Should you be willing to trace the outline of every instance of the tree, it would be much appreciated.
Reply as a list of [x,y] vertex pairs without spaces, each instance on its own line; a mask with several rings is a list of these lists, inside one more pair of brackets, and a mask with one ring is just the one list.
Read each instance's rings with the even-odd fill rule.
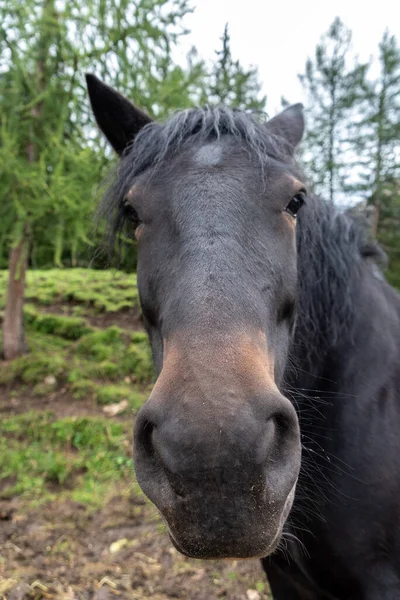
[[314,59],[307,59],[305,74],[298,75],[308,95],[307,110],[308,131],[304,144],[304,158],[307,169],[317,189],[333,202],[337,194],[343,191],[348,166],[350,161],[347,125],[352,114],[356,111],[360,93],[362,92],[368,65],[355,63],[352,67],[349,63],[348,53],[351,46],[351,32],[337,17],[317,46]]
[[266,96],[261,95],[261,84],[258,78],[258,70],[252,66],[248,70],[244,69],[238,60],[233,60],[231,52],[228,25],[225,25],[224,32],[221,40],[222,44],[222,48],[216,52],[217,60],[209,73],[207,85],[202,100],[204,104],[216,105],[217,104],[224,104],[230,107],[245,110],[252,110],[261,111],[265,109],[266,101]]
[[364,93],[364,100],[360,108],[361,118],[353,129],[354,152],[358,155],[359,180],[355,182],[352,188],[368,198],[369,203],[373,202],[375,209],[375,216],[373,226],[373,234],[378,235],[381,218],[381,214],[383,210],[386,224],[395,195],[393,191],[394,182],[398,182],[400,178],[400,49],[395,38],[386,31],[379,45],[379,74],[374,80],[367,80]]
[[92,189],[105,163],[98,138],[90,121],[82,75],[86,69],[106,74],[124,91],[135,97],[137,102],[155,114],[161,113],[166,103],[161,104],[160,99],[169,97],[179,88],[182,101],[188,104],[191,91],[202,71],[202,67],[192,63],[190,72],[175,67],[170,60],[171,49],[183,32],[180,23],[189,10],[187,0],[143,0],[133,3],[128,0],[91,0],[84,5],[76,0],[70,2],[50,0],[0,0],[0,174],[1,213],[4,219],[0,225],[0,238],[10,247],[9,262],[9,279],[3,323],[3,355],[8,360],[24,352],[23,309],[25,274],[29,258],[43,233],[53,244],[55,262],[61,264],[63,246],[68,244],[74,262],[79,242],[87,239],[88,215],[93,208]]
[[[0,8],[2,15],[1,41],[9,53],[9,69],[2,73],[2,112],[3,116],[1,144],[2,158],[2,194],[4,199],[3,208],[7,213],[11,227],[11,245],[9,263],[9,277],[3,324],[3,350],[5,359],[11,359],[26,350],[23,329],[23,306],[26,270],[28,259],[32,220],[41,213],[47,183],[46,166],[39,159],[39,141],[43,136],[43,128],[45,121],[46,105],[44,97],[47,81],[50,75],[48,60],[52,38],[51,29],[57,26],[53,0],[44,0],[39,15],[35,16],[36,31],[31,43],[29,61],[22,67],[22,55],[24,50],[19,49],[12,34],[16,30],[21,27],[24,11],[16,5],[9,15],[4,14],[4,3]],[[14,103],[16,89],[22,96],[23,106]]]

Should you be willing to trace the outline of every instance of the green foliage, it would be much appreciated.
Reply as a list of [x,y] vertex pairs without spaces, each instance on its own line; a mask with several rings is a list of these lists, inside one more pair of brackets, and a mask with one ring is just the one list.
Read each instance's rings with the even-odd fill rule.
[[47,396],[57,390],[57,379],[55,378],[49,381],[47,376],[45,381],[38,383],[32,388],[32,395],[34,396],[43,397]]
[[360,64],[354,59],[350,60],[351,32],[340,19],[336,18],[316,48],[314,57],[307,60],[304,74],[299,76],[307,94],[307,131],[302,150],[302,156],[306,170],[311,177],[318,192],[323,194],[332,202],[337,199],[343,189],[344,182],[349,173],[350,157],[348,153],[348,127],[357,112],[359,97],[365,85],[365,79],[368,65]]
[[[148,397],[148,390],[143,384],[149,384],[152,377],[152,368],[147,337],[142,331],[124,331],[117,327],[107,327],[103,330],[88,326],[85,318],[93,314],[93,307],[84,303],[80,305],[84,312],[80,318],[48,313],[56,304],[60,309],[60,298],[75,297],[75,292],[81,288],[96,289],[100,299],[102,289],[106,297],[101,302],[103,307],[112,302],[113,294],[136,291],[135,277],[107,272],[94,272],[82,270],[55,270],[29,272],[28,289],[32,304],[26,305],[27,337],[31,353],[10,363],[0,362],[0,385],[6,385],[11,396],[46,396],[54,402],[53,406],[58,410],[61,395],[65,401],[80,405],[85,399],[84,410],[90,410],[91,401],[97,412],[104,405],[127,401],[125,412],[137,411]],[[3,418],[0,424],[0,497],[23,496],[28,502],[43,503],[56,495],[86,503],[92,510],[103,503],[106,496],[115,493],[116,487],[131,489],[134,485],[131,454],[131,422],[127,427],[113,417],[79,417],[57,418],[50,412],[34,412]],[[0,294],[5,293],[6,273],[0,271]],[[108,355],[106,360],[98,361],[99,352]],[[100,317],[106,324],[108,314]]]
[[395,37],[386,30],[380,42],[373,73],[371,63],[361,65],[351,53],[351,33],[339,19],[335,19],[327,33],[322,38],[316,49],[314,58],[307,61],[305,72],[300,78],[308,94],[307,134],[302,155],[307,174],[311,177],[318,192],[335,201],[353,205],[361,201],[360,207],[369,205],[375,209],[371,224],[371,234],[379,240],[389,257],[388,281],[400,288],[399,270],[400,266],[400,199],[400,48]]
[[88,369],[92,375],[96,373],[101,376],[107,373],[108,377],[115,380],[119,376],[128,377],[133,376],[138,383],[145,383],[151,381],[154,372],[153,369],[150,348],[146,334],[138,335],[136,332],[132,337],[132,343],[130,343],[125,334],[118,327],[111,327],[105,330],[95,332],[88,334],[81,338],[76,348],[76,352],[83,356],[97,361],[93,369]]
[[122,331],[117,327],[111,327],[107,329],[87,334],[79,342],[75,350],[87,358],[93,358],[100,361],[110,358],[117,353],[120,354],[124,346],[122,335]]
[[21,5],[19,0],[0,0],[0,105],[2,118],[0,132],[0,207],[0,233],[7,243],[19,240],[27,223],[32,237],[32,261],[60,266],[67,255],[69,264],[76,265],[83,251],[87,262],[87,247],[90,242],[91,216],[94,207],[93,188],[101,181],[105,158],[99,140],[93,139],[93,129],[84,99],[82,80],[84,72],[89,69],[105,74],[125,92],[143,90],[136,101],[156,114],[165,109],[159,105],[159,96],[168,98],[174,87],[180,90],[183,103],[187,106],[190,87],[202,73],[195,64],[190,74],[172,64],[171,51],[182,33],[181,20],[189,10],[187,0],[141,0],[134,5],[128,0],[92,0],[84,6],[73,2],[49,0],[29,0]]
[[51,375],[57,378],[62,378],[65,374],[67,366],[66,358],[59,354],[49,354],[38,351],[31,355],[25,355],[14,360],[11,364],[5,363],[0,363],[0,384],[8,384],[19,380],[25,383],[32,384],[36,384],[42,382],[46,377]]
[[[27,272],[27,283],[26,298],[30,301],[43,306],[54,305],[59,305],[61,310],[67,310],[70,304],[75,314],[80,308],[80,316],[90,315],[104,312],[115,313],[122,310],[139,309],[139,301],[135,275],[119,272],[84,269],[52,269],[50,270],[35,270]],[[4,307],[5,291],[8,275],[6,271],[0,271],[0,308]]]
[[221,39],[222,43],[222,48],[216,52],[217,59],[209,74],[208,89],[204,92],[208,95],[202,101],[212,104],[223,104],[235,108],[245,110],[253,110],[260,111],[265,110],[266,96],[261,96],[261,85],[258,78],[258,73],[256,68],[252,67],[247,70],[243,68],[239,61],[232,58],[228,25],[226,25]]
[[[381,183],[381,197],[379,211],[379,220],[377,232],[377,236],[378,240],[388,255],[389,261],[389,267],[386,274],[389,282],[400,290],[400,178],[396,180],[386,180]],[[376,195],[372,195],[368,200],[368,204],[376,206]]]
[[[154,373],[148,340],[138,343],[129,343],[129,336],[120,334],[121,337],[115,337],[119,328],[110,328],[105,330],[85,335],[75,344],[60,346],[58,338],[52,334],[50,340],[48,334],[28,331],[28,341],[30,353],[16,359],[11,363],[0,362],[0,384],[10,384],[18,382],[35,385],[34,393],[41,395],[65,385],[70,388],[75,397],[86,397],[94,395],[101,403],[105,403],[104,394],[96,392],[108,381],[116,382],[128,379],[131,392],[135,387],[129,382],[144,384],[148,384],[152,381]],[[56,383],[47,383],[49,376],[54,376]],[[104,340],[110,340],[107,345]]]
[[142,342],[135,342],[129,345],[124,354],[121,360],[121,370],[127,375],[133,374],[138,383],[145,383],[152,379],[154,372],[150,348],[147,339]]
[[389,280],[398,285],[400,280],[398,275],[400,239],[399,232],[400,219],[399,210],[400,170],[400,47],[395,38],[386,31],[379,45],[379,69],[376,77],[368,81],[365,90],[363,101],[360,105],[361,120],[353,130],[353,140],[355,151],[359,157],[358,164],[358,177],[351,186],[351,190],[360,194],[375,211],[373,226],[373,232],[382,243],[389,256],[390,262]]
[[26,322],[30,325],[30,327],[39,332],[56,335],[63,338],[71,340],[75,340],[92,331],[92,328],[88,327],[84,319],[82,318],[62,316],[53,314],[41,314],[33,307],[29,305],[25,307],[24,313]]
[[129,386],[123,385],[107,385],[105,386],[98,386],[96,397],[98,403],[103,405],[112,404],[127,400],[131,408],[138,409],[143,403],[144,399],[143,394],[133,391]]
[[[133,4],[130,0],[90,0],[84,4],[62,0],[0,0],[0,269],[7,266],[9,245],[30,232],[30,264],[35,267],[87,265],[93,256],[90,247],[98,244],[101,233],[94,230],[92,217],[96,204],[96,188],[103,178],[110,160],[110,152],[95,126],[88,104],[83,78],[85,71],[95,72],[156,118],[163,119],[177,109],[190,107],[203,101],[224,102],[234,106],[256,108],[264,106],[265,100],[259,100],[260,87],[255,69],[245,70],[231,58],[227,30],[224,36],[224,47],[217,67],[210,71],[192,48],[184,66],[175,64],[171,56],[185,32],[182,22],[191,9],[188,0],[139,0]],[[123,261],[126,266],[133,267],[135,251],[133,247]]]
[[[79,269],[61,271],[56,269],[48,271],[32,271],[28,272],[27,295],[32,303],[25,305],[25,317],[27,324],[27,336],[30,353],[15,360],[12,364],[0,362],[0,384],[14,384],[19,382],[32,385],[34,395],[43,395],[58,390],[63,385],[77,398],[91,398],[100,402],[117,402],[122,396],[117,392],[117,399],[112,400],[111,393],[101,391],[105,386],[122,384],[129,389],[129,394],[124,392],[132,408],[137,408],[139,400],[136,395],[135,384],[147,385],[152,381],[154,374],[150,348],[146,333],[139,331],[125,331],[115,326],[99,329],[88,324],[87,318],[97,317],[100,309],[110,315],[117,314],[120,307],[137,308],[136,276],[117,273]],[[83,311],[81,317],[50,313],[52,303],[59,307],[61,302],[71,303],[78,301]],[[0,303],[7,280],[5,272],[0,271]],[[87,300],[91,293],[96,296],[96,306]],[[53,376],[57,382],[52,383],[48,376]],[[140,395],[140,404],[146,396]],[[85,291],[84,298],[80,293],[81,289]],[[132,316],[132,328],[136,321]]]
[[362,95],[360,92],[359,113],[359,118],[351,130],[351,136],[355,151],[360,158],[357,164],[359,172],[359,178],[352,187],[352,191],[361,192],[365,199],[374,194],[379,197],[379,203],[384,200],[382,196],[383,186],[387,183],[400,178],[400,157],[399,153],[400,131],[400,48],[395,37],[386,30],[379,45],[379,52],[376,68],[376,75],[367,79]]
[[66,418],[57,420],[51,412],[28,412],[28,413],[3,419],[0,424],[0,482],[10,480],[11,484],[5,486],[2,496],[23,494],[43,501],[51,497],[53,486],[64,486],[66,492],[73,497],[79,496],[82,501],[96,502],[96,497],[87,493],[88,488],[95,492],[97,487],[107,482],[130,481],[132,468],[129,450],[123,425],[98,418]]
[[86,373],[79,370],[80,371],[75,370],[70,372],[69,381],[72,394],[75,399],[81,399],[94,398],[96,394],[96,383],[89,379],[86,379]]

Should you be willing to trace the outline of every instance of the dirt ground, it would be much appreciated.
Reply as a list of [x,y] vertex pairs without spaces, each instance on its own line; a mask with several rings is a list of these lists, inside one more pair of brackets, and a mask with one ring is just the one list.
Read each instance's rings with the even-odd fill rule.
[[[0,598],[8,600],[39,599],[72,600],[107,600],[113,598],[167,600],[177,599],[206,600],[225,598],[232,600],[264,600],[269,597],[267,583],[258,561],[206,561],[190,560],[180,555],[173,547],[155,509],[141,497],[126,488],[116,489],[114,494],[104,501],[102,508],[94,512],[84,505],[60,498],[56,501],[36,508],[28,508],[20,498],[0,500]],[[4,396],[0,400],[0,416],[30,409],[48,409],[52,399],[19,399],[12,402]],[[66,396],[54,403],[59,417],[68,415],[73,408],[71,400]],[[99,409],[89,403],[80,403],[80,412],[94,415]]]

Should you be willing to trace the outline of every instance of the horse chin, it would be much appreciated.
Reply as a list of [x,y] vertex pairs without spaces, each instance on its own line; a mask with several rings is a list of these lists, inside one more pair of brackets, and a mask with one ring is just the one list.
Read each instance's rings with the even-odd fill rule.
[[279,529],[272,541],[266,546],[262,541],[258,546],[252,542],[250,547],[248,540],[242,543],[238,540],[231,548],[225,547],[210,547],[202,540],[196,542],[192,541],[181,543],[176,539],[169,529],[169,536],[171,541],[176,550],[186,557],[205,560],[219,560],[223,559],[230,560],[238,560],[259,559],[267,557],[271,554],[278,548],[282,534],[282,529]]
[[208,535],[197,535],[193,537],[193,533],[188,535],[181,531],[178,535],[172,531],[171,527],[167,524],[170,539],[174,547],[182,554],[190,558],[214,560],[221,559],[230,559],[241,560],[259,558],[265,558],[271,554],[278,548],[283,532],[284,526],[288,517],[293,504],[296,486],[295,483],[287,498],[280,516],[278,525],[276,527],[275,534],[266,536],[259,537],[249,532],[248,536],[237,539],[230,537],[229,541],[223,534],[210,540]]

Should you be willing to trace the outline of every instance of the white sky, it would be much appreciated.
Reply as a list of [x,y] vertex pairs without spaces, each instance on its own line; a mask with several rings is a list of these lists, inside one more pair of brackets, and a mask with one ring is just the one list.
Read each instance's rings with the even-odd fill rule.
[[303,72],[307,57],[312,56],[321,34],[325,32],[337,15],[353,32],[353,48],[363,61],[376,52],[378,43],[386,27],[400,39],[400,2],[395,0],[369,0],[369,2],[357,0],[259,0],[192,0],[196,11],[186,19],[186,27],[192,31],[181,44],[176,58],[180,61],[192,45],[196,46],[200,56],[213,61],[215,49],[220,48],[220,39],[225,23],[229,24],[233,57],[246,66],[257,65],[267,100],[267,110],[272,116],[280,107],[280,99],[283,94],[290,102],[306,101],[296,74]]

